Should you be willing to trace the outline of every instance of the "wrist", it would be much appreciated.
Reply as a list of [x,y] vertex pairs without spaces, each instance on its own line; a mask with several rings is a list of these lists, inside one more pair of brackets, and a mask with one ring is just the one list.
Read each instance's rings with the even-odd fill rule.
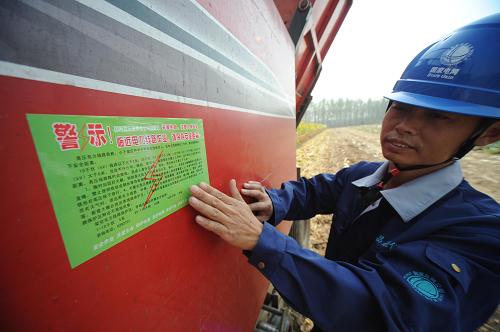
[[263,231],[263,223],[256,219],[255,227],[256,225],[256,237],[252,242],[251,246],[246,250],[253,250],[257,244]]

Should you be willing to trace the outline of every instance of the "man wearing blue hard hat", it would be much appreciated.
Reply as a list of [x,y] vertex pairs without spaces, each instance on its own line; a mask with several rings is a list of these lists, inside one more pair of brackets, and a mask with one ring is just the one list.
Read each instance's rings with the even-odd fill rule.
[[[229,183],[232,198],[205,184],[191,187],[190,205],[202,214],[195,218],[199,224],[234,245],[244,249],[249,259],[294,308],[313,319],[317,330],[332,331],[472,331],[486,321],[498,305],[500,298],[500,207],[496,201],[473,188],[463,179],[459,159],[476,145],[481,146],[500,140],[500,13],[463,27],[425,49],[411,62],[387,98],[390,102],[383,123],[380,137],[382,152],[387,161],[383,163],[361,162],[332,174],[321,174],[312,178],[284,183],[280,189],[266,190],[257,182],[245,183],[242,193],[257,200],[247,206],[233,180]],[[273,226],[285,219],[298,220],[332,212],[335,216],[324,258],[303,248],[292,239],[278,232]]]

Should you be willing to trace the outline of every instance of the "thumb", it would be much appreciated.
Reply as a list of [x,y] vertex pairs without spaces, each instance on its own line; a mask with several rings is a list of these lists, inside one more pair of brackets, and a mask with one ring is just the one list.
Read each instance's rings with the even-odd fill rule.
[[231,196],[236,199],[244,202],[244,200],[239,191],[236,184],[236,180],[235,179],[231,179],[229,183],[229,187]]

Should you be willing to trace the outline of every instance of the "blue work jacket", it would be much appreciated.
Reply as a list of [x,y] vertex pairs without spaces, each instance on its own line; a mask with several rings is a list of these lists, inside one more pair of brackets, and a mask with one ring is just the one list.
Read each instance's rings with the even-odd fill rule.
[[[264,224],[263,231],[255,248],[247,254],[249,261],[268,279],[291,306],[313,320],[316,326],[326,331],[472,331],[486,321],[498,305],[500,297],[500,207],[496,201],[472,188],[463,178],[458,162],[392,189],[381,191],[383,196],[395,211],[366,251],[355,263],[335,260],[335,254],[327,249],[326,258],[299,246],[295,240],[279,232],[272,226],[284,219],[297,220],[310,218],[317,214],[334,214],[334,221],[330,232],[329,243],[342,234],[360,216],[355,207],[359,204],[358,186],[376,184],[385,171],[387,164],[362,162],[333,174],[321,174],[312,178],[283,183],[280,190],[267,190],[275,209],[272,218]],[[366,210],[376,208],[377,202]]]

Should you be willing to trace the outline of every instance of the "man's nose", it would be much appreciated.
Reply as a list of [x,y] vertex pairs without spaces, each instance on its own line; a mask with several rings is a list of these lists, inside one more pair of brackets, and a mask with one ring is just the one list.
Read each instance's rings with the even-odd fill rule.
[[424,124],[422,116],[418,111],[414,110],[410,110],[401,113],[403,113],[395,127],[396,131],[400,134],[408,134],[413,135],[417,133],[421,128]]

